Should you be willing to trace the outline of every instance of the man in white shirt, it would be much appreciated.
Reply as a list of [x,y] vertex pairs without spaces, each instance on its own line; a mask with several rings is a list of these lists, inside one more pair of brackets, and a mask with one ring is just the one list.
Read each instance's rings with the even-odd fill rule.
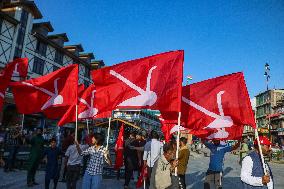
[[149,188],[152,169],[155,163],[160,157],[163,152],[163,143],[158,140],[159,138],[159,136],[157,132],[153,130],[151,133],[151,140],[146,143],[144,149],[143,157],[144,165],[148,166],[147,167],[148,178],[147,179],[147,188]]
[[[243,189],[264,188],[272,189],[274,188],[273,183],[273,178],[272,173],[267,163],[264,164],[266,171],[264,172],[258,146],[257,141],[256,139],[254,142],[254,148],[255,150],[250,153],[243,159],[242,164],[241,175],[241,179],[243,183]],[[261,136],[259,138],[262,151],[263,155],[269,155],[269,154],[271,150],[271,143],[267,137]]]
[[[84,157],[79,154],[75,144],[71,145],[70,145],[66,151],[65,155],[66,159],[67,171],[66,176],[66,185],[68,189],[76,189],[77,180],[79,179],[81,166],[83,158]],[[83,150],[87,149],[90,146],[86,145],[80,145],[80,148]]]

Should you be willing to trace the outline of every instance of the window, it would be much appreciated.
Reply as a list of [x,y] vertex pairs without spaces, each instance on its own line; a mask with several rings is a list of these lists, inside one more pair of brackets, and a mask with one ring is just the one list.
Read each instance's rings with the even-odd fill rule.
[[24,28],[27,24],[28,18],[28,12],[26,10],[22,9],[21,19],[20,22],[21,20],[21,24]]
[[20,26],[18,32],[16,44],[16,49],[14,57],[21,57],[22,52],[23,44],[25,37],[26,26],[27,24],[28,18],[28,14],[29,14],[26,10],[22,9],[21,19],[20,22]]
[[2,23],[3,21],[0,17],[0,34],[2,31]]
[[46,54],[47,46],[47,44],[40,41],[38,41],[37,44],[36,48],[36,52],[42,55],[43,56],[47,55]]
[[24,27],[20,27],[18,33],[17,40],[17,44],[21,49],[24,41],[25,35],[25,28]]
[[34,58],[33,68],[33,72],[38,74],[43,75],[44,69],[44,62],[45,64],[44,60],[41,59],[37,57]]
[[14,58],[18,58],[21,57],[22,49],[21,49],[18,47],[15,48]]
[[90,69],[87,67],[85,67],[85,77],[90,78]]
[[62,65],[63,63],[63,54],[61,52],[57,51],[56,50],[55,56],[55,60],[54,61]]
[[59,69],[59,67],[54,65],[53,66],[53,71],[55,71]]

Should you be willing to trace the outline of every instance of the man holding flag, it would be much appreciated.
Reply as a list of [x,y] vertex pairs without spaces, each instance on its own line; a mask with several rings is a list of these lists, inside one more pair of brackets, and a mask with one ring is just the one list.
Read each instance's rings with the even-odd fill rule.
[[[255,150],[250,153],[243,159],[242,164],[241,175],[241,179],[243,183],[243,189],[264,188],[273,189],[274,185],[272,173],[270,168],[267,163],[264,163],[264,165],[262,165],[260,149],[261,147],[262,154],[265,155],[269,155],[271,151],[271,143],[267,137],[261,136],[259,138],[260,143],[260,147],[259,144],[258,146],[257,139],[255,139],[254,144],[254,148]],[[264,170],[265,167],[265,172]]]

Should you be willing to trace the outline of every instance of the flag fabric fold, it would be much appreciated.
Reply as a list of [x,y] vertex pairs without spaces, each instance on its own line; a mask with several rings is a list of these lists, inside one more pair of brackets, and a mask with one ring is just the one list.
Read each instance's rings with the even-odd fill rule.
[[13,73],[12,77],[19,78],[19,79],[22,78],[26,79],[28,71],[28,58],[16,58],[18,59],[14,59],[13,61],[15,65],[13,72]]
[[147,166],[143,166],[140,173],[138,180],[136,184],[136,188],[138,188],[142,187],[144,179],[145,181],[146,179],[148,174],[147,171]]
[[[78,114],[77,116],[78,120],[90,119],[99,118],[106,118],[111,116],[111,112],[99,112],[99,110],[96,104],[95,95],[96,92],[95,85],[91,85],[86,89],[84,91],[81,85],[79,85],[78,92]],[[58,123],[59,127],[67,123],[74,122],[76,121],[76,103],[74,103],[66,112],[62,117]]]
[[103,68],[98,70],[92,71],[91,75],[97,90],[96,95],[98,106],[102,108],[101,112],[110,111],[119,108],[145,108],[171,112],[179,112],[181,103],[181,92],[183,72],[183,65],[184,53],[182,50],[178,50],[159,54],[139,59],[129,61],[108,67]]
[[172,135],[171,130],[177,123],[177,120],[165,120],[161,114],[159,117],[159,118],[161,126],[161,130],[163,133],[165,140],[165,142],[169,142],[171,138]]
[[2,110],[2,108],[5,96],[5,93],[9,84],[10,83],[14,68],[15,68],[15,62],[11,62],[10,64],[9,62],[1,72],[0,75],[0,110]]
[[116,157],[115,162],[114,169],[118,170],[119,169],[123,166],[123,152],[124,136],[124,123],[122,123],[116,143],[115,148]]
[[183,87],[182,96],[182,119],[185,123],[185,127],[192,129],[191,133],[203,138],[212,139],[214,138],[222,140],[231,139],[240,139],[242,135],[244,125],[249,125],[256,129],[254,117],[244,78],[243,73],[239,72],[207,80],[186,86]]
[[25,114],[29,114],[41,112],[45,114],[47,117],[52,119],[59,118],[64,115],[68,108],[77,100],[78,80],[78,64],[74,64],[69,66],[62,68],[56,71],[40,77],[28,80],[11,83],[13,93],[15,102],[19,113]]

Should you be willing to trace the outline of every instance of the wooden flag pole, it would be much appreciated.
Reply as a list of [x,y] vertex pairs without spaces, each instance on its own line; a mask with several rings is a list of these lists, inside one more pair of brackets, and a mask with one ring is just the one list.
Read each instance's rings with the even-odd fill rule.
[[256,137],[259,149],[259,151],[261,159],[262,165],[264,172],[265,175],[267,175],[267,171],[264,164],[264,159],[261,146],[260,143],[258,132],[257,128],[256,113],[254,116],[256,128],[255,129],[255,137]]
[[260,143],[258,132],[256,127],[255,132],[255,137],[256,137],[259,149],[260,157],[261,157],[262,165],[265,175],[267,175],[268,174],[264,164],[264,159],[261,146]]
[[76,119],[75,128],[75,140],[78,141],[78,132],[77,134],[78,130],[78,114],[77,116],[78,112],[78,107],[76,104],[76,114],[75,118],[76,116],[75,121]]
[[108,149],[109,143],[110,127],[111,125],[111,117],[109,117],[109,122],[107,134],[107,140],[106,149]]
[[[176,157],[176,161],[178,158],[179,150],[180,136],[180,132],[181,118],[181,112],[179,112],[178,117],[178,128],[177,143]],[[177,176],[177,166],[175,169],[175,176]]]
[[88,119],[86,119],[87,125],[87,132],[89,136],[89,128]]

